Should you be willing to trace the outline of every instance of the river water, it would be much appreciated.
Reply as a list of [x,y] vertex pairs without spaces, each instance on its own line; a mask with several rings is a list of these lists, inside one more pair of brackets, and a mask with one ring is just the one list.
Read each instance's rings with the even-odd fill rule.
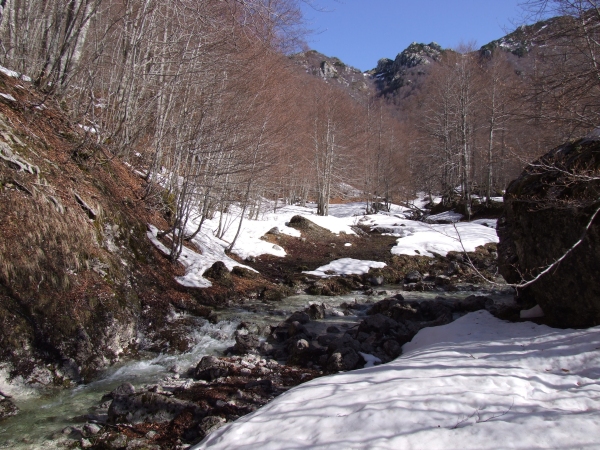
[[[173,376],[171,369],[176,365],[180,373],[193,366],[205,355],[222,355],[226,349],[234,344],[234,333],[241,321],[275,325],[295,311],[302,310],[311,303],[326,303],[335,309],[345,302],[374,302],[399,292],[397,288],[391,287],[368,297],[361,293],[330,297],[302,295],[296,295],[275,303],[252,302],[240,307],[217,311],[220,321],[214,325],[203,319],[195,319],[189,330],[193,345],[189,352],[176,355],[152,355],[136,360],[123,361],[107,370],[93,382],[70,389],[38,391],[24,390],[12,399],[20,409],[19,415],[0,421],[0,449],[44,449],[65,448],[54,440],[67,426],[81,425],[82,421],[79,417],[89,414],[92,408],[98,405],[102,396],[127,381],[137,387],[149,384],[157,384],[166,377]],[[475,292],[401,292],[406,300],[430,300],[440,296],[451,298],[463,298]],[[356,316],[341,316],[327,317],[326,322],[347,326],[361,320]],[[505,301],[508,297],[499,293],[492,295],[486,293],[496,301]]]

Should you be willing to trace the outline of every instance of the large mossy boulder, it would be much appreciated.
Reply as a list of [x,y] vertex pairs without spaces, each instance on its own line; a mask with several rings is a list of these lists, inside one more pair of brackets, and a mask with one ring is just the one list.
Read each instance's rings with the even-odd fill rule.
[[550,270],[529,286],[517,289],[525,308],[539,303],[549,324],[560,327],[586,327],[600,324],[600,213],[596,214],[600,206],[600,135],[598,131],[585,138],[557,147],[527,167],[519,177],[508,186],[504,199],[505,205],[504,212],[498,223],[498,233],[500,240],[498,247],[500,272],[508,282],[518,284],[531,280],[554,264]]

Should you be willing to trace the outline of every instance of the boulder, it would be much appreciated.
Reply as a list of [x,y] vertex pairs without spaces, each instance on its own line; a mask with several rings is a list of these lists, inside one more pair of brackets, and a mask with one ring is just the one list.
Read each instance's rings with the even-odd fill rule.
[[232,286],[233,282],[231,276],[231,274],[225,265],[222,261],[216,261],[212,266],[203,273],[203,276],[211,279],[225,286]]
[[330,355],[327,361],[327,370],[330,372],[335,372],[351,370],[355,369],[360,363],[364,364],[364,360],[357,351],[351,348],[343,348],[338,351]]
[[305,324],[309,322],[310,321],[310,317],[308,313],[307,312],[299,311],[295,311],[291,316],[286,319],[286,322],[290,323],[294,322],[298,322],[301,324]]
[[600,134],[597,129],[593,134],[585,138],[557,147],[526,168],[521,175],[508,186],[504,198],[504,211],[497,228],[499,238],[498,253],[499,271],[508,282],[516,284],[531,280],[551,265],[555,264],[551,270],[527,287],[518,289],[518,295],[524,309],[540,304],[548,324],[559,327],[586,327],[600,324],[600,283],[596,280],[600,263],[600,213],[595,216],[600,206],[598,195],[600,187]]
[[407,273],[404,279],[405,283],[416,283],[422,280],[423,277],[421,273],[417,271],[412,271],[408,273]]
[[193,371],[193,377],[200,380],[211,381],[221,377],[226,377],[229,373],[229,369],[228,365],[218,358],[214,356],[204,356]]
[[260,343],[259,339],[256,335],[248,333],[247,334],[237,331],[235,334],[235,339],[236,343],[234,346],[234,351],[238,354],[244,354],[255,351],[259,347]]
[[359,327],[359,331],[366,333],[372,332],[385,334],[389,332],[391,329],[395,329],[398,325],[396,321],[382,314],[376,314],[366,317],[362,322]]
[[323,304],[317,305],[319,304],[311,304],[305,311],[309,316],[311,320],[319,320],[324,318],[325,316],[325,307]]

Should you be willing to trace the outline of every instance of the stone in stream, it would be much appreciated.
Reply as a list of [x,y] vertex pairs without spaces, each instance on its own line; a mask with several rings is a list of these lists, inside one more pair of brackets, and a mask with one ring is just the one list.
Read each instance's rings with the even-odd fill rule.
[[256,335],[252,334],[244,334],[236,331],[235,335],[235,339],[236,343],[233,348],[237,354],[244,354],[256,351],[260,344],[260,340]]
[[17,414],[19,410],[10,399],[2,394],[0,394],[0,420]]
[[220,359],[214,356],[204,356],[193,371],[193,377],[200,380],[211,381],[229,375],[229,367]]
[[324,305],[322,304],[318,305],[316,304],[312,304],[304,311],[307,313],[311,320],[317,320],[324,319],[325,317],[326,309]]

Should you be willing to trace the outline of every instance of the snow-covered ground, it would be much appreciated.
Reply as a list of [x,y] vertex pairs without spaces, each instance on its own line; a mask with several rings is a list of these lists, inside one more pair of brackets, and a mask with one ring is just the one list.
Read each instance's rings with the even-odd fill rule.
[[[374,230],[400,237],[391,251],[395,255],[419,255],[433,257],[434,253],[444,256],[451,251],[474,251],[477,246],[484,245],[491,242],[499,242],[495,228],[488,227],[479,222],[464,222],[453,224],[432,224],[404,219],[401,214],[379,214],[366,216],[359,220],[361,224],[370,226]],[[491,219],[485,223],[495,223]]]
[[342,258],[333,261],[312,271],[304,271],[304,273],[321,277],[326,277],[338,275],[353,275],[351,274],[361,275],[367,273],[372,268],[382,268],[386,266],[386,264],[382,262],[359,260],[351,258]]
[[[274,212],[272,204],[265,202],[265,208],[257,220],[244,219],[241,231],[232,252],[243,259],[267,254],[282,257],[286,255],[285,249],[280,246],[261,239],[270,229],[277,228],[280,233],[300,237],[300,231],[286,225],[294,215],[300,215],[335,234],[355,234],[351,227],[360,224],[367,226],[398,237],[398,244],[391,250],[393,254],[421,255],[433,257],[433,253],[445,255],[450,251],[473,251],[477,246],[498,240],[494,229],[475,222],[450,225],[429,224],[406,219],[409,209],[393,204],[390,211],[371,215],[364,215],[366,203],[360,202],[335,205],[330,205],[330,215],[325,217],[316,215],[316,205],[279,207]],[[230,269],[240,264],[226,255],[225,251],[238,230],[240,209],[234,207],[222,218],[221,227],[226,229],[222,239],[215,237],[216,231],[219,227],[219,216],[204,222],[202,230],[192,241],[198,252],[185,248],[180,259],[186,270],[186,274],[178,278],[178,282],[189,287],[209,287],[212,283],[201,275],[215,262],[222,261]],[[156,239],[157,230],[151,227],[147,237],[162,251],[168,254],[168,249]],[[198,225],[197,219],[189,222],[187,232],[191,234]],[[316,269],[321,272],[328,270],[338,271],[336,268],[328,267]],[[361,264],[353,263],[353,267],[364,266],[372,262],[365,261]],[[341,270],[339,274],[361,272],[345,272]]]
[[485,310],[466,315],[449,325],[423,329],[403,349],[403,356],[387,364],[316,379],[291,390],[259,410],[216,431],[192,449],[295,449],[549,449],[600,449],[600,327],[584,330],[559,330],[530,323],[508,323],[495,318]]

